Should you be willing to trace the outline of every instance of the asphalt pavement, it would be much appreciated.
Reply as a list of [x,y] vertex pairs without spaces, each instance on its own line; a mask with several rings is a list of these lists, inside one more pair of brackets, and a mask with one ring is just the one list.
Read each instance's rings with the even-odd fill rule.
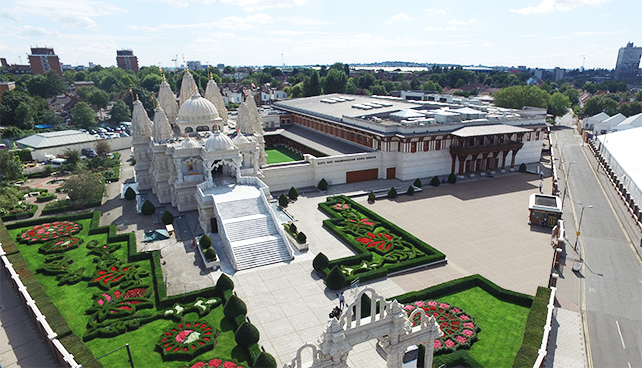
[[[584,266],[580,272],[574,274],[579,280],[579,305],[583,320],[589,367],[642,367],[642,280],[642,264],[639,246],[642,235],[626,211],[602,172],[596,169],[597,163],[588,147],[584,145],[578,133],[571,126],[561,126],[555,133],[557,137],[556,148],[560,154],[558,164],[562,180],[569,183],[564,202],[564,217],[568,226],[568,256],[584,259]],[[566,272],[567,282],[572,282],[572,271],[568,268]],[[577,242],[577,255],[573,248]],[[575,294],[571,292],[569,297],[574,298]],[[568,115],[564,121],[568,125]]]

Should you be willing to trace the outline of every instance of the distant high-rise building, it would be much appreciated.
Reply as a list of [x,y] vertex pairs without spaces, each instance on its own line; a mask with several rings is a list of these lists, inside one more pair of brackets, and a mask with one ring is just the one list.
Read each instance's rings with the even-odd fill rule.
[[134,54],[132,50],[117,50],[117,67],[126,70],[130,70],[137,74],[139,72],[139,68],[137,58]]
[[202,66],[200,61],[187,61],[186,64],[188,69],[193,70],[200,70]]
[[636,79],[640,62],[642,55],[642,47],[634,47],[634,43],[628,42],[626,47],[620,48],[618,55],[614,76],[615,80],[627,80],[632,81]]
[[554,73],[553,77],[554,81],[557,81],[561,79],[564,79],[565,73],[565,69],[559,68],[560,67],[555,67],[554,69]]
[[32,74],[43,74],[49,70],[53,70],[62,76],[62,70],[60,62],[58,56],[54,52],[53,48],[39,47],[31,48],[31,53],[32,54],[28,55],[31,68]]

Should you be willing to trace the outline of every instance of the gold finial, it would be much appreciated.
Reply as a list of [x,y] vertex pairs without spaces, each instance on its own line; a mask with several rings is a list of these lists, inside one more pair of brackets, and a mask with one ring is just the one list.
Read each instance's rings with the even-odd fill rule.
[[213,78],[211,71],[209,74],[209,79],[212,80]]
[[139,100],[139,97],[137,93],[136,96],[136,100]]

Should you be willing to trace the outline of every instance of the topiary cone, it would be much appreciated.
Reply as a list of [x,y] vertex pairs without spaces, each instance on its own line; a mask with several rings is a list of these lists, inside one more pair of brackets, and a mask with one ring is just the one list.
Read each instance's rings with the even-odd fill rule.
[[247,314],[247,308],[244,302],[239,298],[235,295],[232,295],[228,300],[225,305],[223,311],[225,316],[231,319],[233,319],[238,316]]

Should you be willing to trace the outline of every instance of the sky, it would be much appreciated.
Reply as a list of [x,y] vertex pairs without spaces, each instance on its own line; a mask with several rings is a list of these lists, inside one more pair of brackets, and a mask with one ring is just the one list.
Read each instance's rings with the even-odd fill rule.
[[27,64],[31,46],[53,47],[63,64],[86,65],[90,62],[107,67],[116,64],[116,49],[132,49],[141,66],[158,65],[173,67],[195,59],[204,64],[242,66],[331,64],[336,62],[357,63],[392,61],[468,65],[580,68],[615,68],[618,50],[630,41],[642,47],[642,0],[467,0],[451,1],[271,0],[1,0],[0,5],[0,55],[11,64]]

